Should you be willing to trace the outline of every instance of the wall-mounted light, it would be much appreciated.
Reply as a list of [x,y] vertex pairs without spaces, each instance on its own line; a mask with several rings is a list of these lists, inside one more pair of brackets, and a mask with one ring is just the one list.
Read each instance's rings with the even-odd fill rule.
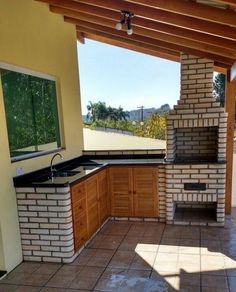
[[131,20],[134,16],[134,14],[128,11],[122,10],[121,11],[121,18],[120,23],[119,21],[116,25],[116,29],[120,31],[125,23],[127,27],[127,33],[128,35],[132,35],[133,31],[132,27]]

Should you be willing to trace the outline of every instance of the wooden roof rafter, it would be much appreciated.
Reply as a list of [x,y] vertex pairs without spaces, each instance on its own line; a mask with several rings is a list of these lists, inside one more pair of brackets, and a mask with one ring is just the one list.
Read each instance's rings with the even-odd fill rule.
[[[228,49],[236,50],[236,41],[231,40],[222,38],[193,31],[188,30],[184,28],[175,27],[170,25],[155,21],[136,17],[135,18],[132,24],[134,28],[139,27],[151,30],[152,31],[162,32],[164,34],[180,37],[184,38],[184,39],[197,41],[204,44],[207,44]],[[91,11],[88,5],[87,10],[81,9],[82,11],[86,11],[86,13],[81,11],[77,12],[77,11],[56,6],[50,5],[50,11],[61,14],[68,17],[81,20],[88,21],[93,23],[102,24],[108,20],[114,20],[116,23],[120,16],[120,12],[110,11],[106,9],[100,8],[96,10],[96,15],[93,14],[93,8]]]
[[[172,0],[168,1],[162,0],[55,0],[35,0],[48,3],[51,11],[63,15],[65,20],[76,25],[78,32],[78,40],[83,42],[85,38],[93,39],[138,51],[178,61],[181,51],[202,57],[213,59],[215,63],[222,68],[230,68],[236,59],[236,12],[231,9],[227,9],[232,5],[231,1],[215,0],[209,2],[202,0]],[[115,24],[121,19],[120,11],[124,9],[133,12],[135,16],[132,21],[134,32],[132,36],[128,36],[125,32],[115,30]]]
[[[81,8],[86,10],[85,5],[91,9],[93,9],[93,13],[89,12],[93,15],[96,15],[99,8],[103,8],[108,10],[107,12],[117,11],[118,12],[123,9],[134,12],[136,17],[141,17],[145,19],[150,19],[175,26],[184,28],[190,30],[227,38],[232,40],[236,40],[236,28],[226,25],[203,20],[162,10],[160,10],[150,7],[142,5],[135,4],[127,1],[121,0],[111,0],[107,1],[103,0],[88,0],[84,1],[62,0],[37,0],[56,6],[66,8],[77,11],[81,11]],[[83,10],[82,13],[87,11]]]
[[[199,42],[186,40],[180,37],[172,36],[167,36],[167,35],[160,32],[144,29],[146,28],[136,27],[133,36],[141,35],[142,36],[147,37],[161,41],[162,41],[188,48],[195,49],[201,51],[203,51],[231,59],[233,60],[236,59],[236,52],[232,50],[219,48],[218,47],[206,44],[199,44]],[[84,27],[88,27],[96,29],[102,29],[109,28],[113,29],[114,32],[114,33],[118,34],[120,33],[115,30],[114,31],[114,27],[116,23],[115,21],[107,20],[102,20],[99,22],[103,24],[96,23],[65,17],[64,20]]]
[[[131,3],[144,5],[145,7],[149,7],[156,8],[158,14],[159,9],[162,10],[182,15],[189,16],[199,19],[232,26],[232,27],[236,27],[236,20],[234,11],[225,11],[224,9],[220,9],[207,5],[201,4],[196,2],[173,0],[169,1],[163,0],[129,0]],[[95,0],[90,0],[85,3],[94,3],[100,4]]]

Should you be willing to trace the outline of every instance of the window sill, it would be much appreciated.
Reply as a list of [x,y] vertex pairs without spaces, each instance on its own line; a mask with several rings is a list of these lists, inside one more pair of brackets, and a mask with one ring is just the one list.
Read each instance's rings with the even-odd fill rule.
[[39,152],[25,155],[19,155],[21,156],[11,158],[11,163],[13,163],[29,159],[38,157],[43,156],[54,153],[59,152],[63,150],[65,150],[65,148],[64,147],[61,147],[51,150]]

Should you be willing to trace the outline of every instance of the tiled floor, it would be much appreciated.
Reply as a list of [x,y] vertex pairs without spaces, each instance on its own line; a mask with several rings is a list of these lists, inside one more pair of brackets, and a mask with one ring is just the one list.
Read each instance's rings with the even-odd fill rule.
[[21,292],[29,292],[40,291],[44,292],[85,291],[111,291],[128,292],[132,291],[139,292],[143,291],[154,292],[170,291],[213,292],[236,291],[236,209],[233,215],[227,218],[226,228],[204,227],[172,226],[159,223],[135,222],[108,222],[76,260],[69,265],[38,263],[23,263],[0,282],[0,292],[16,291]]

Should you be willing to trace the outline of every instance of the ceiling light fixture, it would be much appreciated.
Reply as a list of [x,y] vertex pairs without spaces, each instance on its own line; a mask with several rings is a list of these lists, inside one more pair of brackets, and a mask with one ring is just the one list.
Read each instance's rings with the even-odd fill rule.
[[115,27],[116,27],[117,30],[122,30],[123,25],[126,24],[127,28],[127,33],[128,35],[132,35],[133,34],[132,23],[131,25],[131,20],[134,16],[134,14],[130,12],[125,10],[121,10],[121,18],[120,22],[117,23]]

